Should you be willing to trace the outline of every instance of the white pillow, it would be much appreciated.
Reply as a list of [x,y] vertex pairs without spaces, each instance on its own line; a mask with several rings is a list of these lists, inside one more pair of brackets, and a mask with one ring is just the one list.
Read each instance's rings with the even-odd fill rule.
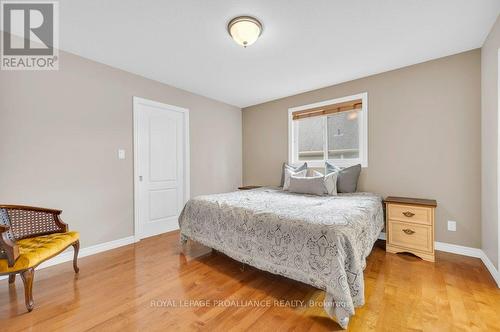
[[312,172],[310,176],[313,177],[323,176],[323,173],[320,172],[315,170],[310,169]]
[[314,170],[313,172],[314,176],[322,176],[324,179],[324,184],[328,195],[332,195],[333,196],[337,195],[337,184],[338,172],[332,172],[326,175]]
[[287,168],[286,170],[285,168],[285,174],[283,186],[283,190],[286,191],[289,189],[290,183],[290,179],[292,175],[298,177],[305,177],[307,173],[307,169],[306,169],[296,172]]
[[337,194],[337,178],[339,173],[337,172],[332,172],[324,176],[324,182],[328,195],[336,196]]

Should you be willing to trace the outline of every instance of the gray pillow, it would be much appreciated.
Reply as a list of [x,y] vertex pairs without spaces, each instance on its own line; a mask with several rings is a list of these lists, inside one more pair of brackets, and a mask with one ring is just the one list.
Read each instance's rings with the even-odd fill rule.
[[[0,209],[0,225],[12,226],[11,225],[10,220],[6,209]],[[12,229],[10,229],[6,232],[9,239],[14,240]],[[1,246],[0,248],[1,250]]]
[[6,210],[4,209],[0,209],[0,225],[3,225],[10,226],[10,220]]
[[361,170],[361,165],[359,164],[345,168],[341,168],[331,164],[329,162],[325,162],[325,174],[328,174],[332,172],[338,172],[337,183],[337,191],[341,193],[352,193],[357,191],[357,185],[358,181]]
[[283,187],[285,178],[285,169],[288,169],[294,173],[299,171],[306,170],[307,170],[307,163],[305,163],[300,166],[295,167],[290,165],[286,163],[283,163],[282,170],[282,174],[281,179],[280,186]]
[[288,189],[289,192],[304,194],[323,195],[328,193],[325,185],[324,176],[308,177],[299,177],[292,175],[290,179],[290,185]]

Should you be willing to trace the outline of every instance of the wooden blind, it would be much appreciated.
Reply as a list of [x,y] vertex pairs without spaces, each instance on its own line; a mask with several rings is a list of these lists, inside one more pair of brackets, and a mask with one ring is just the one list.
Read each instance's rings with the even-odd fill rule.
[[357,109],[362,109],[362,99],[355,100],[318,107],[305,110],[297,111],[292,113],[293,120],[297,120],[310,117],[321,116],[335,113],[351,111]]

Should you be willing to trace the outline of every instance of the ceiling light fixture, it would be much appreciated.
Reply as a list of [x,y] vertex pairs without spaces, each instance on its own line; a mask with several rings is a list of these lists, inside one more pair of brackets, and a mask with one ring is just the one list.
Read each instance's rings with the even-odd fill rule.
[[248,46],[254,43],[259,37],[262,33],[263,28],[261,23],[255,18],[248,16],[240,16],[232,19],[227,26],[228,32],[235,42],[242,46],[246,48]]

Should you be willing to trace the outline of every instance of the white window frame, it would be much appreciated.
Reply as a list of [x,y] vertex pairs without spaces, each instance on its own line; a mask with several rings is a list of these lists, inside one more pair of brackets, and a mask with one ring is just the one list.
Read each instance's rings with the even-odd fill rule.
[[[294,165],[301,164],[305,162],[311,167],[324,167],[326,160],[335,165],[341,167],[346,167],[359,164],[363,167],[368,167],[368,93],[364,92],[357,94],[348,96],[324,101],[306,105],[295,107],[288,109],[288,160],[289,164]],[[293,121],[293,112],[345,102],[351,101],[357,99],[362,99],[362,107],[359,113],[359,158],[353,159],[326,159],[328,157],[327,144],[327,115],[321,116],[325,122],[325,138],[323,147],[325,159],[322,160],[298,160],[298,121]]]

